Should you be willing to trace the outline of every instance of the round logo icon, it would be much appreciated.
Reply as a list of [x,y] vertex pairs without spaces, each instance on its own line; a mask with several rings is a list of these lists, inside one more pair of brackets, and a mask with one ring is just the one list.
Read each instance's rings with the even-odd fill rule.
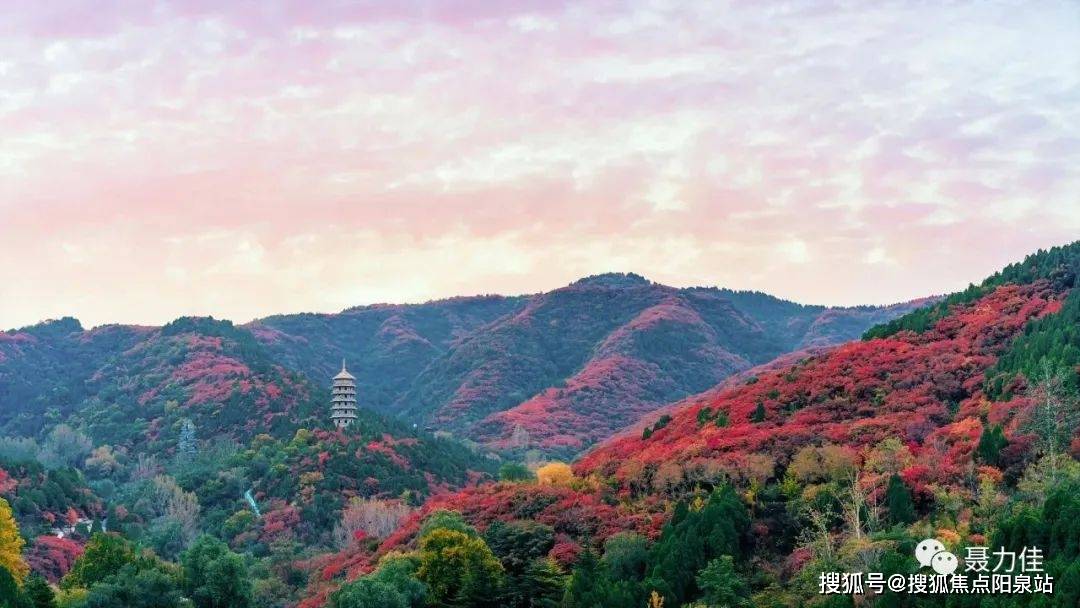
[[940,541],[930,538],[922,541],[916,546],[915,557],[921,566],[927,567],[932,565],[932,559],[935,554],[945,551],[944,545]]
[[940,551],[933,556],[932,561],[932,567],[935,572],[942,575],[949,575],[954,573],[957,569],[959,564],[956,555],[946,551]]

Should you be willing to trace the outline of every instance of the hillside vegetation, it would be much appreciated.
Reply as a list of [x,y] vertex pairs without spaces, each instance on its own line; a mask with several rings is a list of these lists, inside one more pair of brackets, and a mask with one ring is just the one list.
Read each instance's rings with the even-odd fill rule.
[[344,431],[332,430],[326,419],[329,392],[277,363],[248,329],[208,318],[184,318],[157,329],[110,327],[84,331],[72,319],[5,334],[0,349],[5,405],[0,411],[0,489],[26,541],[25,560],[41,577],[91,594],[101,591],[103,606],[123,605],[130,581],[105,577],[72,582],[70,571],[96,541],[107,545],[119,534],[131,551],[153,551],[152,563],[133,562],[134,580],[165,585],[174,573],[169,560],[180,560],[196,549],[204,534],[243,554],[250,599],[260,606],[286,606],[307,582],[296,565],[311,555],[363,540],[341,524],[354,502],[380,513],[406,513],[431,494],[471,485],[494,474],[497,463],[460,443],[414,430],[407,424],[364,410],[357,424]]
[[[673,289],[630,275],[601,275],[537,296],[464,298],[415,306],[373,306],[331,315],[278,316],[243,326],[209,318],[183,318],[160,328],[115,326],[85,330],[71,318],[0,334],[0,490],[14,530],[9,572],[22,593],[44,595],[56,584],[64,608],[149,605],[244,606],[639,606],[644,603],[735,605],[752,596],[795,607],[813,599],[806,576],[824,557],[849,559],[845,543],[889,532],[872,550],[885,555],[932,524],[966,541],[997,531],[1007,503],[1023,504],[1030,486],[1050,495],[1071,479],[1074,445],[1058,423],[1051,443],[1029,429],[1040,394],[1065,403],[1076,381],[1065,373],[1057,384],[1032,382],[1032,370],[1068,359],[1072,308],[1070,271],[997,286],[973,300],[955,303],[929,328],[834,347],[917,306],[837,309],[798,305],[761,294],[703,288]],[[327,381],[345,355],[360,381],[361,419],[345,432],[327,422]],[[857,532],[845,528],[845,505],[859,496]],[[571,467],[555,460],[606,441]],[[994,513],[971,510],[992,489]],[[647,416],[656,421],[628,436],[623,430]],[[1053,484],[1032,476],[1050,466]]]
[[414,306],[379,306],[354,309],[335,315],[287,315],[260,320],[250,328],[280,364],[317,379],[331,376],[343,355],[354,363],[360,393],[373,409],[401,417],[433,431],[447,432],[517,456],[572,456],[666,404],[703,390],[735,373],[794,350],[833,345],[859,336],[867,327],[911,310],[913,306],[839,308],[800,305],[759,293],[706,288],[673,289],[631,274],[607,274],[586,278],[552,292],[517,298],[465,298]]
[[[569,467],[556,463],[539,468],[534,476],[511,471],[503,480],[432,499],[376,548],[360,547],[316,560],[317,576],[304,607],[361,608],[376,591],[392,605],[620,607],[655,606],[1080,606],[1080,411],[1075,322],[1080,253],[1079,243],[1037,254],[991,278],[986,284],[868,332],[866,339],[764,370],[735,385],[689,398],[640,433],[609,440]],[[978,546],[1015,551],[1034,546],[1044,551],[1044,570],[1054,581],[1053,594],[934,595],[887,592],[862,596],[820,594],[819,577],[824,572],[918,573],[914,548],[925,538],[935,538],[956,555]],[[433,565],[449,563],[448,546],[466,550],[477,559],[460,564],[462,576],[484,582],[475,586],[446,586]]]

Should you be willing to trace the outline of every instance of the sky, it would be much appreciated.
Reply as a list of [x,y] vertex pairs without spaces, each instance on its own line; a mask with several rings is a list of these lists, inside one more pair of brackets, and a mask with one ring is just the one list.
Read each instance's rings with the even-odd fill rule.
[[424,2],[8,1],[0,18],[0,329],[70,315],[90,326],[114,322],[158,324],[188,313],[245,321],[274,313],[337,310],[371,302],[414,302],[456,295],[538,293],[605,271],[632,271],[670,286],[710,285],[759,290],[810,304],[890,303],[961,288],[1036,249],[1080,239],[1080,3],[1065,2],[548,2],[536,0]]

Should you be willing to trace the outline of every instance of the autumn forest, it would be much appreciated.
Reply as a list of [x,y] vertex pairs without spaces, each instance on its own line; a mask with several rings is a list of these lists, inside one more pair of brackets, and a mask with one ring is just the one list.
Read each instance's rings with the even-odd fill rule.
[[[891,307],[829,308],[801,306],[762,294],[705,288],[672,289],[633,275],[600,275],[538,296],[461,298],[412,306],[361,307],[330,315],[283,315],[240,325],[210,318],[183,318],[161,327],[109,325],[88,330],[68,318],[0,333],[0,603],[13,608],[199,607],[339,608],[514,607],[1076,606],[1080,600],[1080,409],[1077,395],[1080,370],[1080,243],[1038,252],[963,291]],[[1040,546],[1054,593],[997,595],[821,594],[819,575],[831,571],[914,573],[913,548],[924,538],[936,538],[958,556],[970,545]],[[340,430],[329,423],[329,378],[343,357],[357,373],[361,411],[356,424]]]

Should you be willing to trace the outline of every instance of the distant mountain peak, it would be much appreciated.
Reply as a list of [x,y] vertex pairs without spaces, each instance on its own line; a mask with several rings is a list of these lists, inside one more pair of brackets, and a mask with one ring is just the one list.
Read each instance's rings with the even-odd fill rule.
[[640,275],[633,273],[609,272],[596,275],[587,276],[572,283],[571,286],[592,286],[614,288],[638,287],[651,285],[651,281]]

